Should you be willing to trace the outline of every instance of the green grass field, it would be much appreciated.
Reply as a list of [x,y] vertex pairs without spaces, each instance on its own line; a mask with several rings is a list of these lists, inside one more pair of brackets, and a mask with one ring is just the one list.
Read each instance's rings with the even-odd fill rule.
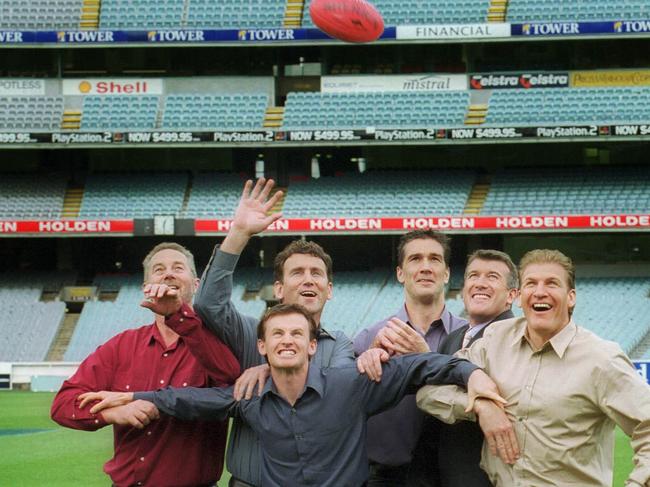
[[[0,476],[0,487],[58,487],[81,486],[89,487],[110,485],[110,479],[102,472],[102,465],[110,457],[112,450],[112,436],[110,427],[93,433],[71,430],[60,427],[49,419],[49,411],[53,393],[3,392],[0,396]],[[628,440],[619,429],[616,439],[615,466],[613,487],[622,487],[626,477],[632,469],[632,453]],[[226,481],[225,476],[219,483],[219,487],[225,487]]]

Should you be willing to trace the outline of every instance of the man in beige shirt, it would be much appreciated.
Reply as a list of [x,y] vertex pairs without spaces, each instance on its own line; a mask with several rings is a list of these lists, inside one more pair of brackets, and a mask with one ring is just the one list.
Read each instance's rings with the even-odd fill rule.
[[[484,368],[499,386],[502,395],[508,401],[505,410],[514,425],[517,440],[510,445],[506,438],[497,438],[499,452],[520,446],[514,463],[508,464],[489,452],[484,443],[481,464],[495,487],[543,487],[548,486],[577,487],[610,487],[612,482],[614,435],[615,423],[631,438],[631,445],[634,450],[634,468],[625,486],[650,486],[650,387],[643,381],[618,345],[600,338],[575,324],[570,318],[576,301],[574,266],[569,258],[556,250],[534,250],[526,254],[520,262],[521,304],[525,317],[494,323],[485,332],[483,338],[457,354]],[[454,386],[437,387],[427,386],[419,391],[417,398],[421,408],[448,423],[463,419],[477,419],[474,414],[465,413],[466,396]],[[480,404],[484,407],[487,401],[483,400],[473,408],[482,422]]]

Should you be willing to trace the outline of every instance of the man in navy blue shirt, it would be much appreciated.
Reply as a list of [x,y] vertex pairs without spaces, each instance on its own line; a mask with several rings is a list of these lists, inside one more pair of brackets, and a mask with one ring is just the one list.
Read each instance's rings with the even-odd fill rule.
[[[489,377],[469,362],[449,356],[432,353],[406,355],[394,358],[385,364],[380,384],[357,372],[356,366],[329,368],[310,367],[309,360],[315,354],[317,345],[316,336],[318,328],[310,314],[300,306],[284,304],[270,309],[261,320],[258,329],[258,350],[269,362],[271,375],[260,396],[237,403],[232,396],[232,388],[168,388],[153,392],[124,393],[102,392],[96,396],[103,400],[93,407],[92,411],[139,399],[152,401],[161,412],[186,420],[203,419],[223,420],[229,414],[240,414],[259,435],[263,451],[262,483],[265,487],[290,485],[327,487],[360,486],[367,480],[368,470],[365,441],[367,417],[393,405],[412,389],[425,383],[467,385],[470,397],[484,396],[499,400],[498,391]],[[377,348],[377,354],[388,353]]]

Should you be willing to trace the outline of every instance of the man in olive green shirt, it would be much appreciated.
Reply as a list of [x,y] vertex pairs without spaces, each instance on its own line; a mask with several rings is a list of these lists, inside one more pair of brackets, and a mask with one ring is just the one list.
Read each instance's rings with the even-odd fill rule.
[[[600,338],[575,324],[571,318],[576,299],[574,267],[570,259],[558,251],[535,250],[526,254],[520,262],[521,304],[525,317],[495,323],[487,329],[482,339],[457,354],[483,368],[494,379],[507,403],[505,411],[514,425],[516,440],[510,445],[507,438],[497,437],[499,452],[519,447],[518,458],[513,463],[507,464],[484,444],[481,464],[495,487],[593,487],[610,487],[612,482],[614,431],[615,423],[630,437],[634,455],[634,468],[625,485],[630,487],[650,486],[650,387],[643,381],[618,345]],[[454,386],[426,386],[418,392],[418,406],[448,423],[463,419],[477,419],[475,415],[465,413],[466,397]],[[482,412],[497,407],[482,401],[483,410],[475,406],[479,422],[483,423]]]

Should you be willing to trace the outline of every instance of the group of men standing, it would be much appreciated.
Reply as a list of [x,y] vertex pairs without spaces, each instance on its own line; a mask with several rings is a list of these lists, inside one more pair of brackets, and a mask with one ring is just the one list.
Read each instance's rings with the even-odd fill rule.
[[[332,259],[317,243],[295,240],[275,257],[274,292],[281,305],[268,311],[261,320],[241,314],[231,302],[235,266],[248,241],[281,216],[270,211],[281,194],[271,196],[273,181],[247,182],[227,236],[215,250],[199,284],[191,252],[173,243],[156,246],[143,262],[145,277],[143,305],[155,312],[154,324],[117,335],[88,357],[55,397],[51,417],[64,426],[90,430],[114,424],[115,456],[104,466],[114,485],[189,486],[213,485],[222,473],[227,415],[234,417],[226,458],[232,486],[491,486],[606,486],[611,484],[614,423],[632,438],[636,466],[625,485],[650,486],[650,390],[617,345],[599,339],[570,320],[576,297],[573,263],[558,251],[534,250],[524,256],[518,270],[506,253],[481,249],[468,256],[462,295],[468,320],[454,316],[445,308],[445,288],[449,279],[450,244],[444,233],[417,230],[403,235],[398,246],[396,276],[404,289],[404,305],[388,318],[361,331],[352,342],[342,333],[326,331],[319,322],[326,302],[332,297]],[[515,319],[510,308],[519,294],[524,317]]]

